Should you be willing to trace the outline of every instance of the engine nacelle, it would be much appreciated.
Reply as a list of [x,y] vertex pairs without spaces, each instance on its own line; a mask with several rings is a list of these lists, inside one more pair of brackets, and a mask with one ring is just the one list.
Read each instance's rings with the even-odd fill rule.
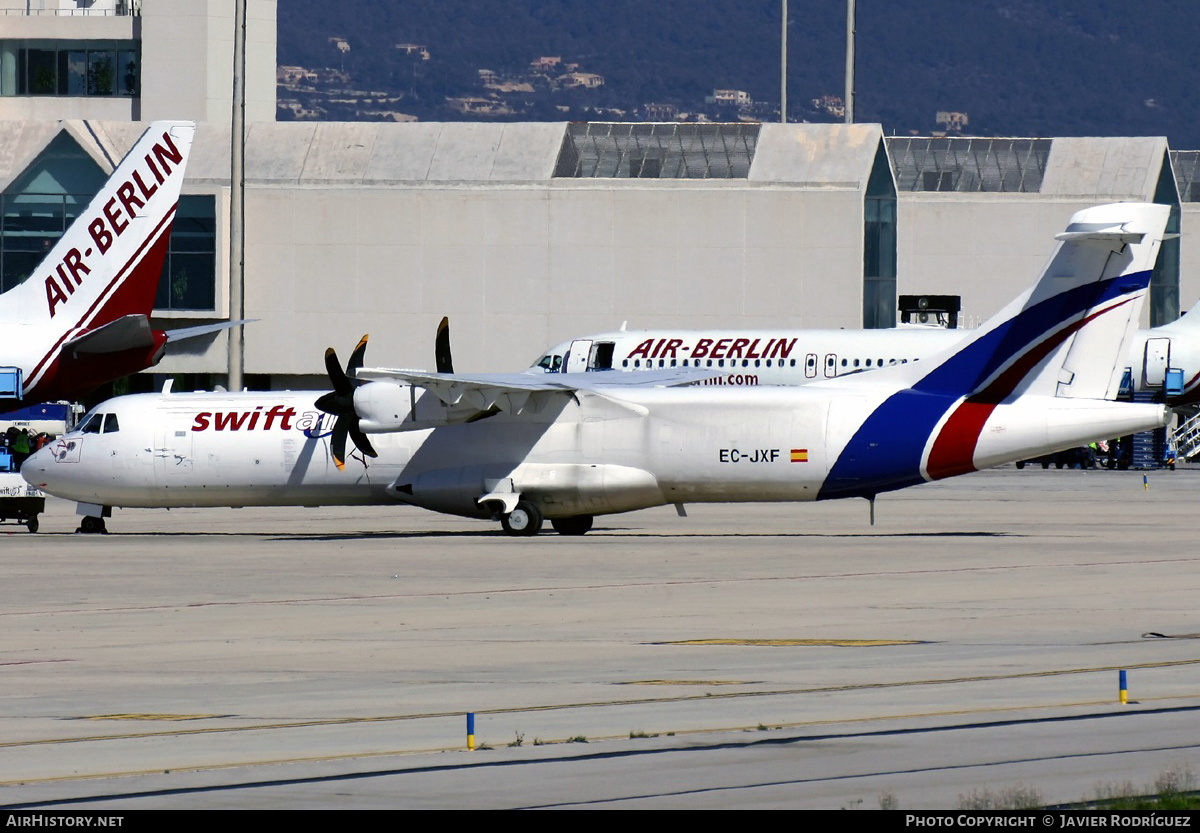
[[353,396],[355,411],[359,417],[359,429],[366,433],[380,433],[418,430],[454,424],[473,414],[474,410],[469,410],[459,419],[432,393],[407,385],[388,382],[368,382],[355,389]]
[[413,475],[407,474],[388,487],[387,492],[397,499],[416,506],[450,514],[472,517],[490,517],[496,507],[478,505],[478,498],[503,488],[537,504],[547,518],[606,514],[633,510],[666,503],[661,487],[651,473],[642,469],[610,464],[525,464],[517,467],[475,465],[429,470]]

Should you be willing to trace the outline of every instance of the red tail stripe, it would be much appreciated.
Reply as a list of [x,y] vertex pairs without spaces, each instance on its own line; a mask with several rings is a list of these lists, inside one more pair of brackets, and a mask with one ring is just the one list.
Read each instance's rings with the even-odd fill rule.
[[981,391],[964,399],[943,425],[930,452],[926,469],[930,479],[935,480],[975,471],[973,457],[984,425],[997,406],[1010,395],[1022,379],[1054,349],[1061,345],[1068,337],[1096,318],[1130,302],[1133,298],[1127,298],[1105,309],[1094,313],[1064,328],[1029,350]]

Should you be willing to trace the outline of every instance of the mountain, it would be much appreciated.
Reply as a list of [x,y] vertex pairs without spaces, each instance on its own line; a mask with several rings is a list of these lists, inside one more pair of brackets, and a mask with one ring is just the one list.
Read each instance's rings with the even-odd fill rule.
[[[778,118],[780,0],[539,0],[339,0],[278,0],[278,64],[330,70],[318,84],[281,89],[280,97],[313,104],[309,117],[387,117],[392,110],[425,119],[495,119],[642,118],[649,103],[720,118]],[[1035,0],[858,0],[856,121],[882,123],[889,134],[934,131],[939,110],[966,113],[964,134],[1017,136],[1166,135],[1175,149],[1200,148],[1200,118],[1189,48],[1200,36],[1200,17],[1175,0],[1144,0],[1135,6],[1113,0],[1094,0],[1086,4],[1049,4]],[[843,95],[845,6],[835,0],[790,0],[788,91],[790,119],[839,120],[812,99]],[[744,90],[756,104],[735,110],[705,101],[716,89]],[[561,58],[561,64],[535,69],[530,64],[543,56]],[[396,48],[397,44],[419,45],[424,52]]]

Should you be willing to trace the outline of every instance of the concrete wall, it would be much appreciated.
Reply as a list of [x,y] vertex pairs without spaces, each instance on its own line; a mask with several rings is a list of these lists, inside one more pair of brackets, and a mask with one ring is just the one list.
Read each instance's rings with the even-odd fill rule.
[[[163,119],[184,119],[227,124],[231,121],[234,41],[234,0],[143,0],[142,29],[143,57],[142,118],[146,120]],[[246,121],[273,121],[275,117],[276,0],[247,0],[247,20]]]
[[859,326],[861,321],[862,197],[856,189],[827,189],[819,192],[736,183],[709,185],[685,182],[652,185],[572,180],[538,187],[304,188],[251,188],[247,196],[246,315],[263,320],[246,328],[246,373],[307,374],[319,367],[323,348],[333,345],[344,355],[363,332],[372,333],[369,363],[427,368],[432,362],[432,336],[438,319],[450,315],[456,356],[462,368],[505,371],[526,366],[546,347],[574,335],[629,326]]
[[[962,296],[961,326],[977,326],[1036,281],[1057,244],[1053,236],[1062,230],[1073,213],[1097,202],[1093,200],[1041,199],[1034,195],[964,194],[944,193],[906,193],[899,197],[898,294],[952,294]],[[1148,311],[1143,314],[1148,326]]]

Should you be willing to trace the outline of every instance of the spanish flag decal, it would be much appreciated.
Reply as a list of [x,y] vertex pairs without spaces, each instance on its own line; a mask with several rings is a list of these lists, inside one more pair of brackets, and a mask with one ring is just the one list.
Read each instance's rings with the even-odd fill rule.
[[804,448],[797,449],[796,447],[791,450],[791,462],[795,463],[802,462],[808,462],[808,449]]

